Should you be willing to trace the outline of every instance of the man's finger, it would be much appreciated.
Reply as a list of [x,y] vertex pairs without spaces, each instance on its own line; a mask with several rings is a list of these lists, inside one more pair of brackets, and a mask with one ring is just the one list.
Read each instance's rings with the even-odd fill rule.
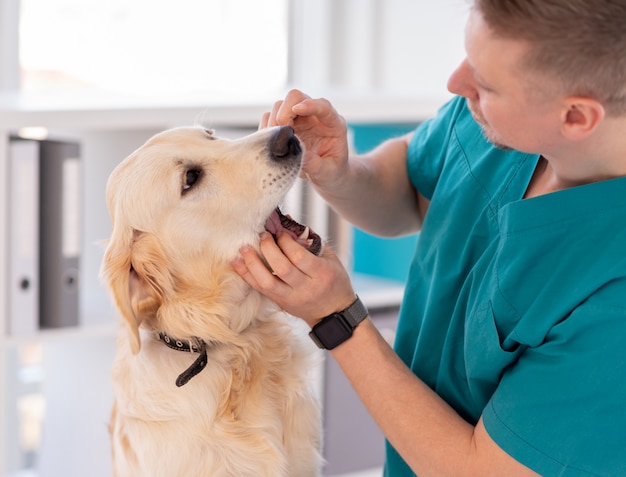
[[272,298],[277,298],[285,294],[290,293],[291,288],[269,269],[258,254],[252,247],[245,246],[240,249],[241,258],[236,259],[231,263],[234,269],[252,288]]

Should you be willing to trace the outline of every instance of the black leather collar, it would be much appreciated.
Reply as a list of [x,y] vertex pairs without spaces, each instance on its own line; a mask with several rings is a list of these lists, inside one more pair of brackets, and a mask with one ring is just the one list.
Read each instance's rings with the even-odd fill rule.
[[180,387],[187,383],[192,378],[202,371],[206,366],[208,361],[206,347],[207,347],[206,342],[199,338],[195,338],[191,340],[180,340],[169,337],[165,332],[158,332],[157,337],[170,348],[179,351],[194,353],[199,353],[198,358],[184,372],[180,374],[176,380],[176,385]]

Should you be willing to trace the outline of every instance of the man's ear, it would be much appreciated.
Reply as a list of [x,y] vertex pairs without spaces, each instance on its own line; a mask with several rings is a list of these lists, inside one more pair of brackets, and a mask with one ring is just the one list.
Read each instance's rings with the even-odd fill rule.
[[570,97],[567,100],[566,110],[565,108],[562,121],[562,129],[564,136],[572,141],[580,141],[592,134],[603,120],[606,114],[604,106],[598,101],[590,98],[580,97]]

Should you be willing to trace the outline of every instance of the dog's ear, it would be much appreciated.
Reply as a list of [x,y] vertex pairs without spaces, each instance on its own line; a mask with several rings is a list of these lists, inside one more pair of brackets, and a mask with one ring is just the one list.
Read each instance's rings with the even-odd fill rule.
[[140,348],[139,326],[145,319],[156,319],[156,314],[163,301],[163,290],[170,284],[171,278],[168,274],[162,252],[153,235],[134,230],[130,230],[126,233],[114,230],[103,259],[102,276],[111,291],[114,301],[128,328],[131,350],[136,354]]

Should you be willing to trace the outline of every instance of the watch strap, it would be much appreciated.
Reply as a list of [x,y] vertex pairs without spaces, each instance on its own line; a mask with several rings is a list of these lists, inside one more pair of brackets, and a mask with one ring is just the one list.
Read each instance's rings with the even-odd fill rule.
[[347,308],[339,312],[336,312],[321,319],[312,329],[309,334],[311,338],[319,348],[331,350],[351,337],[355,328],[368,316],[368,311],[357,295],[354,302]]
[[338,313],[343,315],[346,320],[353,330],[368,316],[368,310],[357,295],[355,300],[348,308]]

